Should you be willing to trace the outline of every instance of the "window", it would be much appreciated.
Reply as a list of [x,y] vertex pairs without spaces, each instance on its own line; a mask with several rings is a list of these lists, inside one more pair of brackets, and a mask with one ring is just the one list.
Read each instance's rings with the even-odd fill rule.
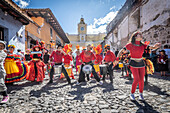
[[50,28],[50,32],[51,38],[51,40],[53,36],[52,29],[52,28]]
[[0,27],[0,40],[4,41],[4,29]]

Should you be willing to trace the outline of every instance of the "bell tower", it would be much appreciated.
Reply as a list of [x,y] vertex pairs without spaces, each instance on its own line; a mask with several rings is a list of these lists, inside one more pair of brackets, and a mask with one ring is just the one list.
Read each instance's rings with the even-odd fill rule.
[[81,17],[80,22],[78,25],[78,34],[80,38],[80,41],[86,41],[87,28],[87,24],[85,24],[84,19],[85,18]]

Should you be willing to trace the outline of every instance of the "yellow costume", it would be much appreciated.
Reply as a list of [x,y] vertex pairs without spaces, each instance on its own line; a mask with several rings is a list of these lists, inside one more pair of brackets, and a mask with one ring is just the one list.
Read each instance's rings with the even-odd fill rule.
[[4,68],[5,68],[7,74],[10,74],[19,73],[19,69],[15,61],[16,61],[15,55],[8,55],[5,60],[5,64]]

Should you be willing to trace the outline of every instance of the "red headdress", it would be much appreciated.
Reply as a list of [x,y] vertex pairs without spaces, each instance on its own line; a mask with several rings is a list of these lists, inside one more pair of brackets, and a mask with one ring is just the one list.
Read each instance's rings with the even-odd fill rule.
[[102,51],[102,45],[100,44],[95,48],[96,54],[100,54]]
[[143,44],[149,45],[150,43],[150,41],[145,41],[145,43]]
[[41,46],[39,44],[38,40],[36,40],[36,44],[33,48],[33,51],[35,51],[35,48],[39,48],[39,52],[41,50]]
[[70,42],[69,47],[72,48],[72,44]]
[[64,46],[63,51],[67,53],[71,51],[72,50],[71,47],[73,47],[69,44],[68,44]]

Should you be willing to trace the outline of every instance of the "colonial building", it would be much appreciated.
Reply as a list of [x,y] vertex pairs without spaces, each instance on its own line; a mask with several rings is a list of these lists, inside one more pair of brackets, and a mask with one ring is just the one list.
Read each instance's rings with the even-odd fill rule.
[[21,49],[24,53],[25,49],[25,26],[23,25],[28,25],[30,21],[31,23],[32,21],[32,19],[28,16],[11,0],[0,0],[0,40],[5,41],[7,42],[7,46],[9,44],[17,46],[14,52],[16,52],[17,49]]
[[78,29],[78,34],[68,34],[68,33],[66,34],[68,38],[70,41],[70,43],[74,46],[72,47],[74,51],[76,48],[76,46],[77,44],[81,46],[82,48],[82,46],[86,46],[88,44],[94,44],[92,45],[96,46],[101,43],[106,35],[105,33],[93,34],[87,34],[87,25],[84,21],[84,18],[81,18],[80,21],[79,25],[78,23],[78,27],[77,31]]
[[50,48],[50,44],[52,40],[57,44],[65,45],[63,44],[68,43],[69,43],[69,41],[62,28],[57,20],[50,9],[48,8],[46,9],[23,9],[34,22],[27,25],[25,30],[26,34],[26,48],[30,48],[34,45],[36,44],[36,40],[41,41],[45,41],[47,49],[48,48]]
[[132,33],[137,30],[142,32],[143,34],[144,40],[150,41],[151,43],[150,42],[151,45],[157,42],[161,42],[163,46],[167,44],[169,44],[170,46],[170,4],[169,0],[126,0],[125,4],[123,6],[119,11],[116,17],[108,24],[107,29],[107,35],[105,39],[105,43],[107,43],[111,45],[113,50],[119,49],[123,47],[128,41]]

